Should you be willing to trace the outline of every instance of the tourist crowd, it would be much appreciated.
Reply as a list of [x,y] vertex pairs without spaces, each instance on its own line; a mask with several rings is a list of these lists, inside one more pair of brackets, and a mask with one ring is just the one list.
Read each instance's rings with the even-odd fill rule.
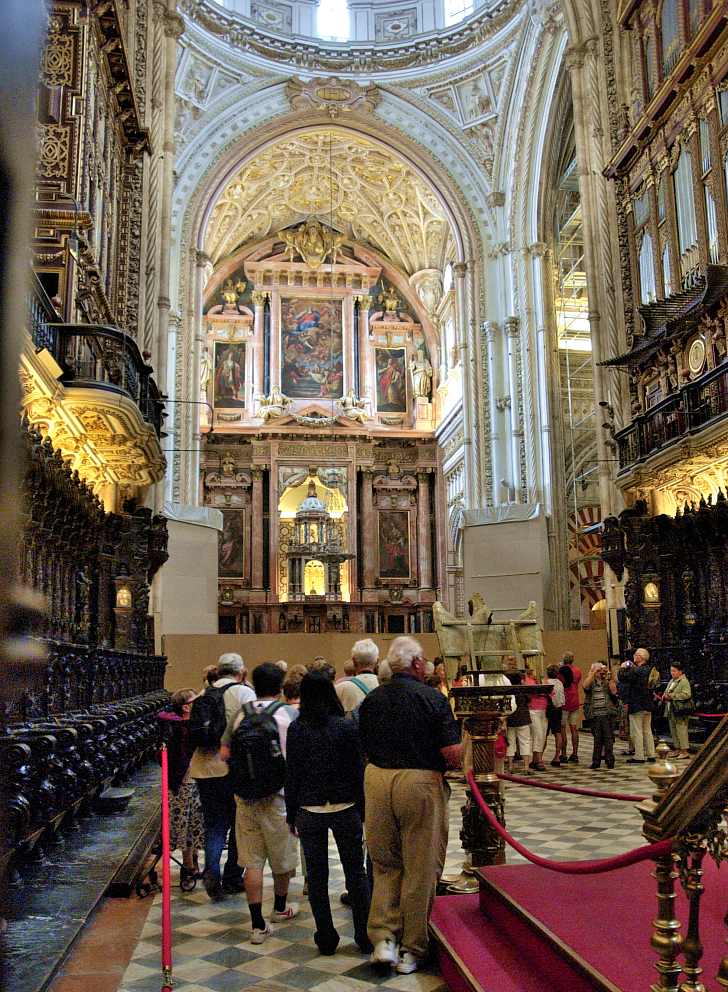
[[[270,920],[280,923],[295,919],[300,907],[289,899],[289,884],[300,860],[316,929],[313,938],[321,954],[334,954],[339,941],[329,900],[329,830],[337,846],[347,884],[341,900],[351,907],[356,944],[372,961],[407,975],[418,968],[428,952],[428,916],[445,861],[448,832],[449,772],[469,763],[467,733],[463,742],[450,702],[444,665],[428,662],[418,641],[404,635],[393,640],[387,658],[380,661],[377,645],[369,638],[355,643],[341,679],[325,658],[317,657],[307,666],[265,661],[249,674],[239,653],[227,653],[203,673],[204,690],[183,689],[175,693],[159,718],[168,750],[172,848],[181,851],[180,886],[191,889],[200,876],[210,900],[245,891],[250,915],[252,943],[262,944],[270,934]],[[571,653],[547,668],[540,691],[506,697],[504,728],[505,770],[513,770],[518,756],[529,774],[545,771],[544,756],[549,734],[555,739],[551,766],[578,762],[581,711],[594,736],[591,768],[613,768],[615,729],[626,712],[636,763],[655,760],[651,720],[659,682],[646,649],[641,648],[613,674],[603,662],[593,664],[584,678]],[[670,682],[661,697],[669,721],[677,758],[687,756],[687,717],[693,693],[681,666],[674,665]],[[468,685],[473,679],[506,686],[540,684],[533,671],[517,672],[514,658],[506,660],[506,674],[485,675],[460,669],[451,686]],[[273,875],[273,907],[268,921],[263,914],[263,882],[266,863]],[[200,874],[197,851],[204,847],[204,871]]]

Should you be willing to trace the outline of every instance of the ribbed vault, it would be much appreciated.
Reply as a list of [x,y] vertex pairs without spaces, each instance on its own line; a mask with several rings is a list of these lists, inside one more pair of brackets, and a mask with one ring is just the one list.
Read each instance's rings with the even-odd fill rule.
[[228,182],[214,206],[206,229],[205,250],[215,265],[243,244],[261,238],[313,215],[345,234],[348,240],[371,244],[408,275],[423,269],[442,269],[453,247],[448,218],[434,191],[411,167],[383,147],[359,135],[323,128],[287,136],[268,146],[246,164]]

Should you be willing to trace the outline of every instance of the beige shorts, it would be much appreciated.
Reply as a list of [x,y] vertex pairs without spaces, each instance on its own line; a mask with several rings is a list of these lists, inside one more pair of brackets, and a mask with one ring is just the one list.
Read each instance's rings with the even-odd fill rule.
[[581,713],[580,709],[568,712],[564,709],[562,712],[562,726],[579,726],[581,718]]
[[286,810],[283,796],[278,794],[264,799],[253,801],[245,801],[236,796],[237,811],[236,816],[236,837],[238,852],[238,860],[241,867],[263,869],[267,860],[274,874],[295,873],[297,865],[297,841],[290,831],[286,822]]

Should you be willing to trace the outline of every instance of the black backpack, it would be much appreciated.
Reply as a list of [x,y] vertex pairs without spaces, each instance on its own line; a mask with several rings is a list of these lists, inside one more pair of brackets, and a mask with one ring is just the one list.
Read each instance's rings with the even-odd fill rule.
[[284,786],[286,767],[280,744],[279,729],[273,714],[285,704],[274,700],[262,710],[258,710],[253,703],[245,703],[242,708],[243,717],[233,732],[231,741],[229,765],[230,782],[234,793],[244,800],[257,800],[273,795]]
[[190,744],[195,748],[206,750],[218,750],[221,738],[226,729],[227,721],[223,696],[227,690],[238,683],[232,682],[222,687],[208,687],[201,695],[194,699],[191,709],[188,727],[188,735]]

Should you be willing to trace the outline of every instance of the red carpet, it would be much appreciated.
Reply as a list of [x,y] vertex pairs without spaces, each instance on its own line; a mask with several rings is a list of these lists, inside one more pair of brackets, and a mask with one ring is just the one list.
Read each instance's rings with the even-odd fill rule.
[[[656,980],[655,953],[649,944],[656,907],[656,882],[649,876],[654,866],[647,862],[602,875],[584,877],[561,875],[530,865],[497,866],[481,869],[485,890],[478,896],[447,896],[436,899],[432,918],[433,932],[440,944],[443,973],[453,992],[476,990],[487,992],[588,992],[594,988],[614,992],[640,992]],[[710,988],[726,949],[724,923],[728,870],[720,871],[707,857],[704,863],[704,893],[701,906],[701,934],[705,947],[702,963],[705,982]],[[678,884],[677,913],[685,935],[688,915],[687,900]],[[462,980],[462,973],[471,976],[469,981]]]
[[[479,910],[479,898],[477,894],[436,897],[431,920],[431,928],[438,943],[440,969],[452,992],[535,992],[592,992],[593,987],[580,976],[526,925],[516,918],[511,918],[506,931],[486,918]],[[464,971],[472,977],[469,982],[462,977]],[[442,950],[446,944],[452,949],[450,954]]]

